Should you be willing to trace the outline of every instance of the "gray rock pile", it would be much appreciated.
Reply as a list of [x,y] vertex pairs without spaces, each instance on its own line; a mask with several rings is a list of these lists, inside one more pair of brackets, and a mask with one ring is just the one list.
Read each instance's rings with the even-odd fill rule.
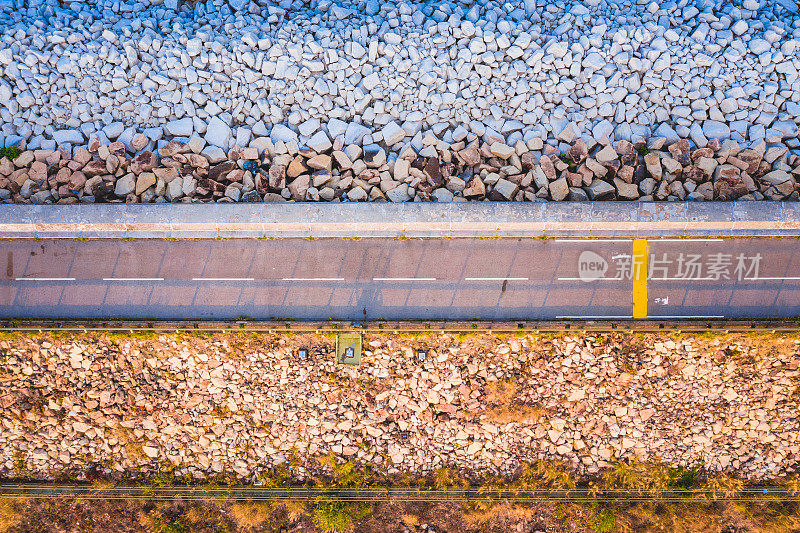
[[299,147],[295,140],[274,142],[265,136],[253,139],[246,148],[233,147],[226,152],[207,141],[215,135],[210,129],[204,137],[155,142],[144,134],[105,145],[95,137],[87,148],[64,146],[57,150],[25,150],[12,160],[7,157],[0,158],[0,201],[24,203],[129,202],[182,202],[385,201],[389,202],[487,200],[500,201],[589,200],[797,200],[800,157],[790,152],[785,144],[760,142],[743,149],[737,141],[711,139],[701,148],[694,148],[686,138],[671,142],[662,137],[634,144],[622,139],[613,144],[605,134],[601,139],[564,138],[558,147],[544,144],[539,138],[509,146],[500,138],[490,138],[488,142],[462,140],[448,145],[431,134],[421,138],[419,150],[411,143],[398,154],[390,153],[381,145],[344,144],[342,135],[332,140],[321,131],[310,140],[310,147]]
[[[103,339],[89,336],[18,338],[0,342],[0,477],[25,476],[44,479],[90,472],[137,475],[175,467],[175,474],[206,478],[226,471],[246,480],[297,453],[300,462],[332,452],[339,458],[371,465],[382,472],[429,472],[444,466],[491,472],[513,471],[521,460],[553,459],[569,463],[579,473],[589,473],[621,459],[659,460],[671,465],[721,470],[758,480],[796,472],[800,455],[800,422],[797,416],[800,341],[783,337],[649,337],[563,336],[553,338],[477,336],[460,340],[454,335],[415,338],[367,337],[361,367],[336,367],[326,338],[241,334],[213,338],[161,335],[154,339]],[[300,345],[310,348],[310,358],[300,361],[295,352]],[[428,350],[424,363],[419,361],[416,349]]]
[[[150,139],[197,136],[226,153],[235,146],[248,148],[253,138],[264,137],[313,150],[342,136],[344,146],[382,146],[389,161],[411,144],[418,153],[425,147],[497,139],[510,147],[539,140],[552,147],[579,137],[588,143],[598,130],[614,141],[642,142],[652,137],[689,140],[699,149],[710,139],[732,139],[744,146],[781,142],[797,156],[800,115],[800,21],[797,0],[727,2],[718,0],[664,2],[600,0],[502,3],[495,0],[451,3],[364,0],[258,1],[100,0],[85,2],[0,0],[0,144],[12,145],[23,139],[28,149],[54,150],[60,145],[83,147],[97,137],[104,146],[118,140],[127,146],[140,131]],[[502,182],[500,195],[514,189]]]

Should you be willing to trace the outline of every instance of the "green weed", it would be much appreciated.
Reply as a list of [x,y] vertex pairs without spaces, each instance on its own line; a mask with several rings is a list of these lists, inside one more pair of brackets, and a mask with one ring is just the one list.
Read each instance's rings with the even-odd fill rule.
[[602,507],[597,504],[593,504],[592,509],[592,514],[589,520],[589,525],[595,533],[609,533],[615,528],[616,522],[615,514],[613,509],[606,507]]
[[367,516],[372,510],[371,506],[362,503],[348,502],[344,502],[333,496],[321,496],[315,499],[315,508],[313,514],[313,521],[315,525],[325,532],[331,532],[342,533],[352,531],[355,521],[360,520]]
[[18,157],[21,153],[18,147],[14,146],[10,146],[8,147],[0,147],[0,159],[5,157],[12,161]]

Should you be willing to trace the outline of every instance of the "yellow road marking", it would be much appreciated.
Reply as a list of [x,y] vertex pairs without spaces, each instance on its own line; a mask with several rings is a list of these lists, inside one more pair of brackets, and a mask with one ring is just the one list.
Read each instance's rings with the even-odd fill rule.
[[632,315],[634,319],[643,319],[647,317],[647,302],[648,304],[647,291],[648,259],[648,243],[646,239],[634,239],[632,245],[632,262],[633,266],[632,279]]

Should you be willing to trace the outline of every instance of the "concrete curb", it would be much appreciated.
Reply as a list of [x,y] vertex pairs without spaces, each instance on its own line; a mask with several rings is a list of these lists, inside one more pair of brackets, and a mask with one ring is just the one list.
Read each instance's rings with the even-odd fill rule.
[[758,235],[773,236],[800,236],[800,202],[711,202],[705,203],[619,202],[596,202],[496,203],[492,202],[391,204],[384,203],[185,204],[0,205],[0,238],[140,238],[349,237],[638,237]]

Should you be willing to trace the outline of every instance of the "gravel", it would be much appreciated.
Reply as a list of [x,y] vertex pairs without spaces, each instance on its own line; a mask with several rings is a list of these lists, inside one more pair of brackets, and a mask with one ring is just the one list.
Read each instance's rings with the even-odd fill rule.
[[[115,1],[79,2],[0,0],[0,33],[0,144],[24,142],[28,150],[82,147],[97,139],[106,146],[116,139],[126,144],[140,131],[153,143],[196,135],[225,153],[233,147],[247,148],[263,138],[317,150],[328,142],[363,147],[378,144],[390,163],[411,149],[418,153],[435,144],[499,143],[509,147],[541,141],[561,152],[575,140],[647,142],[650,138],[689,139],[693,148],[703,148],[708,141],[733,139],[746,148],[760,143],[779,144],[798,156],[800,111],[800,18],[797,0],[729,2],[709,0],[702,3],[588,0],[584,2],[502,4],[494,1],[449,3],[352,1],[208,2]],[[359,186],[369,199],[377,197],[374,187]],[[595,188],[606,197],[608,187],[599,183]]]
[[[368,464],[385,473],[408,472],[425,473],[447,466],[478,472],[511,472],[523,461],[549,459],[566,462],[578,475],[593,473],[611,463],[634,458],[733,474],[754,480],[770,479],[797,471],[800,452],[797,411],[800,340],[782,335],[727,335],[714,337],[685,335],[512,337],[436,335],[413,338],[366,336],[361,367],[336,367],[330,341],[320,336],[242,335],[203,337],[160,335],[150,339],[96,337],[91,335],[15,337],[0,341],[0,458],[0,476],[50,479],[70,474],[145,475],[174,464],[175,474],[206,478],[225,471],[251,481],[258,472],[296,455],[299,462],[331,452],[338,458]],[[310,350],[306,361],[297,357],[300,346]],[[419,349],[427,351],[424,363],[418,360]]]
[[269,138],[254,139],[248,148],[233,147],[226,153],[220,146],[231,130],[214,118],[204,137],[196,136],[156,144],[145,135],[132,132],[125,143],[119,140],[103,146],[96,138],[85,148],[23,151],[13,162],[6,158],[0,159],[0,200],[8,203],[181,202],[387,201],[392,202],[421,201],[451,202],[470,200],[511,201],[613,200],[669,201],[682,200],[798,200],[800,161],[784,144],[759,142],[743,148],[737,141],[709,139],[703,148],[694,148],[686,138],[666,145],[667,138],[652,138],[646,143],[615,142],[578,139],[563,145],[564,153],[538,140],[509,146],[499,141],[466,144],[463,140],[449,145],[432,136],[424,137],[420,151],[410,148],[391,158],[380,144],[344,146],[340,136],[333,141],[321,130],[312,136],[307,147],[299,147],[294,141],[273,143]]

